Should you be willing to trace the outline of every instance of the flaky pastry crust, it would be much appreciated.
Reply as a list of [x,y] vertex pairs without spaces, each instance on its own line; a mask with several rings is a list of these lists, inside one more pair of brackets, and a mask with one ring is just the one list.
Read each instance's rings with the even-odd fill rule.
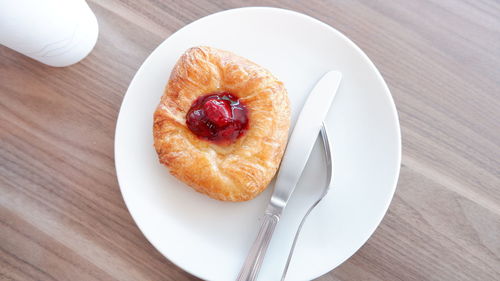
[[[244,201],[252,199],[267,187],[277,170],[285,149],[290,123],[290,108],[288,96],[285,87],[268,71],[253,62],[229,52],[209,47],[194,47],[185,52],[174,67],[164,93],[154,115],[153,133],[154,137],[154,145],[161,163],[167,166],[173,175],[198,191],[216,199],[227,201]],[[233,143],[226,145],[221,145],[199,138],[189,130],[186,124],[186,114],[197,97],[215,92],[230,92],[240,98],[248,108],[249,127],[245,134]]]

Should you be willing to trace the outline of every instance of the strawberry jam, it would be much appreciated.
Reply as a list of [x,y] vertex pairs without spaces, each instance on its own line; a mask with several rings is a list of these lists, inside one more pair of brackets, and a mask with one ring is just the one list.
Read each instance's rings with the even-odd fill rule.
[[248,112],[246,107],[237,97],[230,93],[226,92],[208,94],[200,97],[194,101],[186,116],[186,122],[189,129],[200,138],[221,144],[228,144],[233,142],[238,138],[242,136],[248,128]]

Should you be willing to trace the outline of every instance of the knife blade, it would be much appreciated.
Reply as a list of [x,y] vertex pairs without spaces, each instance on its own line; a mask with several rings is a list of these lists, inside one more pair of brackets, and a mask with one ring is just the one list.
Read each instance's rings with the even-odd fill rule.
[[284,209],[299,180],[320,131],[322,122],[325,119],[329,109],[339,87],[342,75],[337,71],[330,71],[325,74],[315,86],[311,92],[302,109],[287,145],[286,151],[281,163],[270,204],[280,212]]
[[254,243],[237,278],[238,281],[248,281],[256,279],[275,228],[286,205],[297,184],[304,169],[313,147],[321,129],[321,125],[326,116],[339,87],[343,75],[337,71],[329,71],[318,81],[309,95],[300,113],[288,142],[284,156],[281,163],[273,193],[265,212],[261,227]]

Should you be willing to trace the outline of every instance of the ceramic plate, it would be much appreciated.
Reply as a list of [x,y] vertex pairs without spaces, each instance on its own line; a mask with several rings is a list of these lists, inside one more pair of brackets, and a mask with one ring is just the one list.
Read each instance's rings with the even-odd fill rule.
[[[334,184],[329,194],[310,215],[301,233],[290,267],[287,280],[310,280],[330,271],[354,254],[367,240],[383,218],[394,193],[399,172],[401,152],[400,130],[396,110],[390,93],[382,77],[368,57],[348,38],[333,28],[311,17],[291,11],[273,8],[242,8],[217,13],[198,20],[180,29],[157,47],[138,70],[129,87],[122,104],[117,124],[115,139],[115,156],[118,179],[125,202],[136,223],[150,242],[168,259],[189,273],[206,280],[234,280],[258,231],[260,219],[271,195],[272,185],[254,200],[240,203],[219,202],[196,192],[169,174],[167,169],[159,164],[153,145],[152,130],[153,114],[175,62],[185,50],[193,46],[205,45],[228,50],[245,57],[268,69],[286,84],[292,107],[292,125],[311,88],[326,71],[339,69],[343,74],[343,81],[326,120],[334,145]],[[259,276],[259,280],[279,280],[297,227],[308,203],[312,201],[324,184],[325,170],[320,143],[316,144],[303,175],[276,230]]]

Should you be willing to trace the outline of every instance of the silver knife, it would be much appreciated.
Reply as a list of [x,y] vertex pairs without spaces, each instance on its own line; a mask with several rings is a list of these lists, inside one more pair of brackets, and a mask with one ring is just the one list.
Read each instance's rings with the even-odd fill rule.
[[261,227],[257,237],[248,255],[238,276],[237,281],[248,281],[255,280],[261,267],[264,257],[277,224],[284,209],[303,171],[319,133],[322,123],[326,116],[339,87],[342,76],[340,72],[336,71],[329,71],[319,80],[309,95],[300,113],[287,146],[283,159],[282,159],[275,186],[271,199],[266,209]]

